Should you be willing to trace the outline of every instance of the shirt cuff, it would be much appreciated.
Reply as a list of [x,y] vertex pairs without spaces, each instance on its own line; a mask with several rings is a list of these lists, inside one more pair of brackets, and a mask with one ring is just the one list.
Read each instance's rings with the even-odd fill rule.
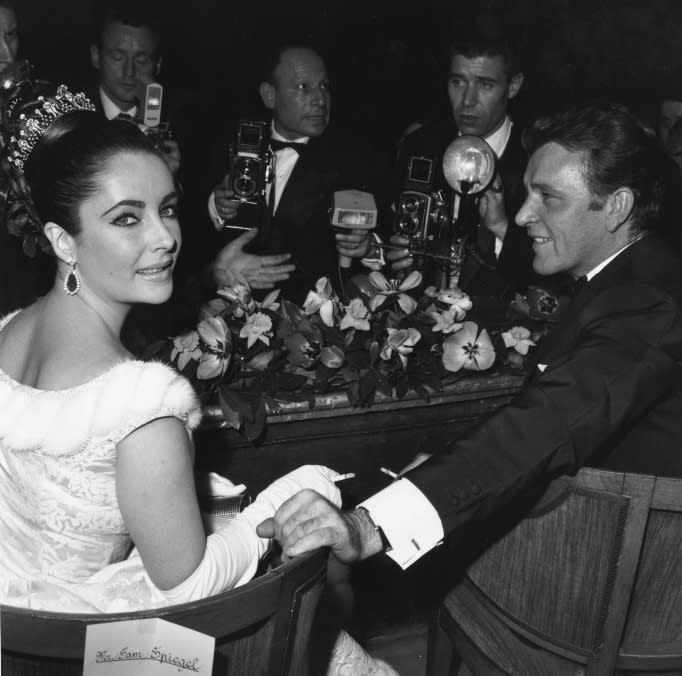
[[408,567],[443,541],[444,533],[442,523],[436,510],[423,493],[409,479],[401,479],[358,505],[368,511],[374,523],[382,529],[392,548],[386,554],[404,569]]
[[225,224],[225,220],[218,215],[217,209],[215,203],[215,194],[216,193],[212,192],[209,197],[208,202],[208,212],[212,222],[214,226],[217,230],[221,230]]

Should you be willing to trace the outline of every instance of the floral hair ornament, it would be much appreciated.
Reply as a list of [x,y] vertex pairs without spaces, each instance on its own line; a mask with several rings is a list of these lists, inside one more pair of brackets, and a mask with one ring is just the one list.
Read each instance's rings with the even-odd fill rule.
[[33,112],[28,115],[24,113],[20,114],[18,120],[19,131],[14,133],[10,138],[8,146],[8,160],[21,170],[39,140],[51,124],[62,116],[72,111],[81,110],[96,111],[95,106],[82,92],[74,94],[64,85],[60,85],[55,95],[47,97],[42,95],[37,98],[40,103]]

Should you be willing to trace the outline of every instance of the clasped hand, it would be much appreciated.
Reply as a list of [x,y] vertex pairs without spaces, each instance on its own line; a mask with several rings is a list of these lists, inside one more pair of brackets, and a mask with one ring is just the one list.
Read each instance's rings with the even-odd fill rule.
[[291,557],[323,547],[330,547],[335,556],[342,562],[349,563],[369,557],[382,551],[381,539],[365,512],[361,510],[346,512],[340,510],[324,497],[313,490],[303,490],[284,502],[277,511],[274,517],[265,521],[258,525],[257,532],[260,537],[274,537],[280,542],[284,555]]

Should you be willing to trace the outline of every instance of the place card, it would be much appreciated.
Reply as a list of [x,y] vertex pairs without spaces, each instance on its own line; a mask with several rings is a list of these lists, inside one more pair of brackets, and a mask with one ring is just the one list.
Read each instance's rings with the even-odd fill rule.
[[177,625],[159,618],[141,619],[88,625],[86,635],[83,676],[127,676],[133,673],[137,676],[190,675],[211,676],[216,641],[214,637]]

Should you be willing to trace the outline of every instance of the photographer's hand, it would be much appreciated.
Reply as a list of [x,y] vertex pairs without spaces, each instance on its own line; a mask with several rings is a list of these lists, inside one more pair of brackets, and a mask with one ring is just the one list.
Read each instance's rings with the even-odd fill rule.
[[248,253],[243,250],[246,245],[256,237],[258,233],[257,228],[246,232],[231,242],[220,251],[210,267],[212,280],[218,288],[229,284],[230,277],[228,271],[242,274],[253,289],[273,289],[278,282],[287,280],[296,267],[292,264],[286,262],[292,257],[288,253],[262,256]]
[[336,242],[336,247],[339,255],[346,256],[350,258],[364,258],[367,254],[370,244],[370,230],[362,229],[342,230],[338,229],[335,234]]
[[504,199],[504,188],[500,177],[496,176],[491,185],[482,195],[479,202],[479,215],[481,220],[481,224],[490,230],[497,239],[503,241],[507,231],[508,221]]
[[181,162],[181,155],[179,147],[176,141],[172,139],[164,139],[162,143],[162,154],[169,168],[174,175],[179,171]]
[[409,249],[410,239],[398,235],[392,235],[388,242],[394,246],[405,247],[405,249],[398,250],[390,249],[386,251],[386,258],[390,263],[391,269],[395,271],[405,270],[411,267],[414,262],[413,256],[410,254]]
[[222,182],[214,190],[215,205],[218,216],[226,221],[232,221],[237,215],[240,203],[239,201],[234,199],[234,193],[229,186],[229,177],[227,174]]

